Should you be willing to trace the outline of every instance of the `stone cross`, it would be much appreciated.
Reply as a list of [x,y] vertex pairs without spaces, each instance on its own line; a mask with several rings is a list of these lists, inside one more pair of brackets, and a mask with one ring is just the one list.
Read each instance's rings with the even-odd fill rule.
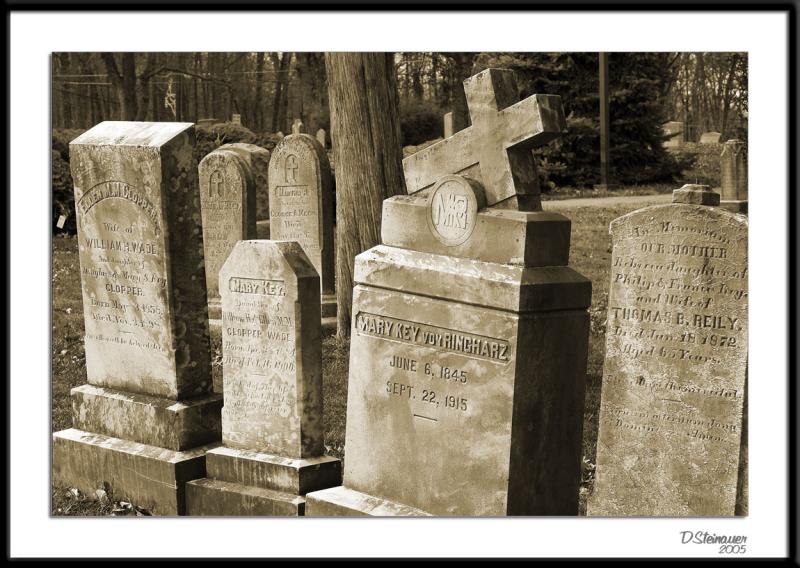
[[292,133],[295,134],[305,133],[305,127],[301,119],[294,119],[292,126]]
[[506,208],[534,211],[541,210],[539,188],[532,149],[546,144],[560,136],[566,129],[561,99],[558,95],[533,95],[519,102],[513,71],[504,69],[488,69],[464,81],[465,92],[472,122],[471,126],[442,141],[404,159],[403,164],[408,194],[413,194],[431,187],[442,177],[449,174],[461,174],[478,179],[485,189],[487,206],[492,206],[502,202]]

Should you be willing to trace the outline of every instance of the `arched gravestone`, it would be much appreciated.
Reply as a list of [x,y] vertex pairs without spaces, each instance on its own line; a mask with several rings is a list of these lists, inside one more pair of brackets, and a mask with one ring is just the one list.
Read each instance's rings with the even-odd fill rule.
[[280,141],[273,150],[269,166],[270,236],[272,240],[287,240],[299,242],[320,276],[323,308],[322,317],[327,318],[335,315],[333,211],[333,178],[326,152],[314,137],[306,134],[291,134]]
[[219,148],[203,158],[198,167],[199,171],[206,280],[208,292],[209,310],[209,318],[217,320],[221,317],[220,296],[218,280],[219,271],[233,248],[239,240],[256,238],[255,198],[255,186],[249,167],[236,151]]
[[264,148],[253,144],[241,143],[231,143],[222,145],[219,150],[230,150],[235,152],[244,160],[255,185],[255,213],[257,221],[269,219],[268,172],[270,157],[270,152]]
[[223,322],[223,363],[225,403],[222,422],[223,446],[208,453],[208,478],[189,483],[187,490],[188,513],[195,515],[303,515],[305,492],[337,485],[341,479],[341,464],[338,459],[324,455],[323,398],[322,386],[319,277],[297,242],[254,240],[238,242],[221,270]]
[[566,128],[560,97],[538,94],[520,101],[512,71],[489,69],[463,82],[473,125],[403,160],[408,194],[384,200],[381,244],[357,256],[355,264],[345,452],[346,456],[343,486],[307,494],[307,515],[449,515],[453,516],[574,515],[578,514],[583,406],[588,342],[591,283],[568,266],[570,221],[561,215],[541,211],[532,149],[558,137]]
[[720,197],[705,186],[686,186],[674,192],[674,204],[644,208],[612,221],[610,228],[613,245],[604,369],[599,424],[595,488],[587,506],[589,515],[617,516],[733,516],[737,499],[747,358],[748,278],[747,253],[748,219],[717,207]]
[[183,123],[102,122],[70,142],[70,164],[74,184],[85,329],[84,338],[88,384],[72,390],[73,428],[54,433],[53,482],[93,494],[99,483],[108,483],[117,495],[123,495],[157,514],[183,514],[185,481],[203,475],[206,444],[219,440],[221,396],[210,394],[212,389],[200,205],[194,149],[194,125]]

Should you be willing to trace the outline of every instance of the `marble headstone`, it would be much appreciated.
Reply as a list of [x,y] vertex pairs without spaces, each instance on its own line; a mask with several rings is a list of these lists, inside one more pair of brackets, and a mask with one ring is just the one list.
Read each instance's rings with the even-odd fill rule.
[[613,245],[604,367],[599,424],[595,488],[587,506],[589,515],[614,516],[733,516],[737,497],[747,357],[747,329],[748,313],[747,218],[717,207],[720,197],[705,186],[686,186],[674,192],[674,203],[644,208],[612,221],[610,228]]
[[221,270],[223,323],[222,345],[225,406],[222,411],[223,446],[208,453],[208,478],[192,482],[187,489],[189,515],[303,515],[305,492],[335,485],[340,482],[341,470],[339,459],[324,456],[319,277],[298,242],[252,240],[238,242]]
[[745,143],[735,138],[724,143],[721,155],[721,199],[720,206],[736,213],[747,213],[748,207],[748,180],[747,147]]
[[512,71],[492,68],[464,81],[473,125],[403,160],[409,194],[386,199],[383,206],[382,244],[356,256],[348,392],[344,485],[307,495],[308,515],[449,515],[453,516],[575,515],[578,511],[583,407],[591,282],[568,267],[570,221],[558,214],[541,211],[531,149],[559,137],[566,125],[558,96],[536,95],[520,101]]
[[210,320],[221,318],[220,295],[218,280],[219,271],[233,248],[238,241],[256,238],[256,221],[255,208],[256,190],[250,166],[232,149],[219,148],[206,155],[199,164],[199,172],[206,279],[207,284]]
[[200,204],[194,148],[194,126],[186,123],[102,122],[70,142],[70,163],[74,183],[85,328],[84,341],[88,384],[72,390],[73,428],[54,434],[54,480],[92,495],[101,481],[110,484],[114,491],[161,515],[184,513],[184,481],[203,475],[205,444],[219,440],[221,397],[212,393]]
[[255,204],[256,220],[269,220],[269,195],[268,172],[270,157],[270,152],[264,148],[257,145],[245,143],[229,143],[222,146],[218,149],[225,150],[230,150],[236,152],[245,162],[255,185]]
[[327,137],[326,139],[327,134],[325,130],[321,128],[317,131],[316,136],[317,140],[323,148],[327,148]]
[[269,168],[270,236],[273,240],[290,240],[299,242],[320,276],[323,295],[334,293],[333,186],[333,179],[326,152],[314,137],[304,134],[293,134],[286,137],[277,144],[272,153]]

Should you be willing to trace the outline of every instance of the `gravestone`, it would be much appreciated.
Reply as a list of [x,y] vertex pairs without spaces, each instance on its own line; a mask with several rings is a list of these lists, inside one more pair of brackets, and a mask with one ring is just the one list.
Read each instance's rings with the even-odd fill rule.
[[295,119],[293,120],[292,129],[292,134],[298,134],[305,133],[305,126],[302,121],[301,119]]
[[234,124],[240,125],[242,124],[241,119],[241,115],[239,114],[233,114],[232,117],[231,122]]
[[747,148],[743,141],[735,139],[724,142],[721,157],[721,199],[720,206],[736,213],[748,213],[748,181]]
[[306,134],[292,134],[280,141],[273,150],[269,166],[270,236],[273,240],[298,241],[320,276],[323,307],[322,315],[328,326],[335,325],[336,305],[334,275],[333,198],[333,178],[326,152],[314,137]]
[[721,137],[721,133],[717,132],[706,132],[701,135],[700,144],[719,144]]
[[321,128],[317,131],[316,136],[317,140],[323,148],[326,148],[327,146],[326,131]]
[[717,207],[720,197],[705,186],[688,185],[674,192],[673,204],[643,208],[612,221],[610,228],[613,245],[611,278],[594,490],[588,505],[589,515],[616,516],[733,516],[736,502],[747,356],[747,219]]
[[222,413],[223,446],[210,450],[207,455],[207,477],[187,484],[187,512],[191,515],[257,515],[270,516],[303,515],[306,492],[337,485],[341,479],[340,459],[324,456],[319,277],[298,242],[252,240],[238,242],[221,270],[223,321],[223,364],[225,404]]
[[444,126],[443,127],[443,137],[447,138],[453,135],[454,132],[453,127],[453,113],[448,111],[443,117]]
[[205,127],[209,127],[219,123],[220,122],[218,119],[214,118],[206,118],[202,119],[197,120],[197,126]]
[[255,185],[256,203],[256,220],[269,220],[269,196],[268,173],[270,156],[270,152],[264,148],[253,144],[243,143],[228,143],[220,147],[220,149],[234,151],[244,160],[248,167]]
[[78,489],[91,496],[102,482],[110,485],[116,496],[130,500],[158,514],[183,514],[185,481],[204,476],[206,449],[220,438],[221,396],[211,394],[212,389],[200,205],[194,149],[194,126],[186,123],[102,122],[70,142],[70,164],[74,184],[85,329],[84,341],[88,384],[72,389],[73,428],[53,434],[53,482]]
[[218,280],[219,270],[238,241],[256,238],[255,187],[249,166],[234,150],[219,148],[204,156],[198,167],[199,173],[202,219],[203,243],[205,254],[205,268],[210,320],[219,320],[221,316],[220,295]]
[[282,140],[285,136],[283,132],[281,131],[280,131],[276,133],[276,136],[278,140]]
[[577,515],[580,478],[582,424],[591,283],[568,266],[570,221],[561,215],[541,210],[532,149],[557,138],[566,129],[560,96],[534,95],[519,102],[513,72],[491,68],[463,82],[473,125],[403,160],[408,194],[387,199],[383,203],[382,244],[356,256],[348,393],[344,485],[307,494],[307,515],[454,515],[458,516]]
[[663,142],[663,146],[666,148],[675,148],[683,146],[684,142],[684,123],[677,121],[666,122],[662,127],[663,133],[672,137]]

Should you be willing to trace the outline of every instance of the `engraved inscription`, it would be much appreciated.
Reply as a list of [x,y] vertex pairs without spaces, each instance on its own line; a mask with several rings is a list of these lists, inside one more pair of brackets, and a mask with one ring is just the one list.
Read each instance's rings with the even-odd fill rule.
[[420,346],[425,346],[499,363],[507,363],[511,357],[509,343],[505,340],[486,337],[415,322],[363,312],[359,312],[355,318],[355,328],[357,333],[361,335],[368,335]]

